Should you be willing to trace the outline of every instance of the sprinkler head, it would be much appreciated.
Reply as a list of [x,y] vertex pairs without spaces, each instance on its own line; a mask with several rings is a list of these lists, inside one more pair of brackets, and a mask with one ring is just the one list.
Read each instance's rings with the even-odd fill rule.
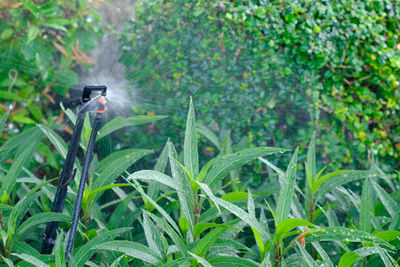
[[100,91],[102,96],[106,96],[107,87],[105,85],[102,85],[98,86],[85,86],[83,90],[82,97],[82,102],[84,103],[86,103],[91,100],[90,96],[93,90],[94,91]]

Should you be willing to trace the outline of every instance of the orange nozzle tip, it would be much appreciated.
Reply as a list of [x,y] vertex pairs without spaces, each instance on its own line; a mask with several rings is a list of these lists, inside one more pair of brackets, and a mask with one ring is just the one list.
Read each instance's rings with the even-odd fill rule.
[[99,103],[101,104],[105,104],[106,101],[104,96],[101,96],[99,99]]
[[101,114],[105,112],[108,108],[106,107],[105,106],[103,110],[97,110],[97,113]]

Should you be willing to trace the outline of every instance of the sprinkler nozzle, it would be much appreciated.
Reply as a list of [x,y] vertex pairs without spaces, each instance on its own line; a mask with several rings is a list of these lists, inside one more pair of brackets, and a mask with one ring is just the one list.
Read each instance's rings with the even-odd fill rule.
[[85,86],[83,90],[82,97],[82,102],[85,103],[86,103],[91,100],[90,96],[91,96],[92,91],[100,91],[102,96],[106,96],[107,88],[105,85],[102,85],[98,86]]
[[107,109],[107,106],[105,106],[106,102],[106,100],[104,96],[102,95],[99,99],[99,107],[97,111],[98,114],[104,113]]

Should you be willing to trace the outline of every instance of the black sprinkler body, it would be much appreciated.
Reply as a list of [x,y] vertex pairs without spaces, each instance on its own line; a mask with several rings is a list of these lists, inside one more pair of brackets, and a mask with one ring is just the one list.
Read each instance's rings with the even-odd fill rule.
[[[86,113],[90,111],[95,111],[96,113],[90,137],[82,171],[80,183],[76,200],[74,213],[66,251],[66,260],[68,261],[70,254],[71,253],[79,219],[79,215],[85,182],[88,174],[89,165],[94,147],[96,137],[101,121],[102,114],[107,110],[105,97],[107,91],[107,87],[103,85],[99,86],[85,86],[82,95],[82,105],[79,110],[74,128],[70,145],[60,177],[57,190],[52,207],[52,212],[62,213],[64,208],[68,184],[73,180],[76,173],[76,168],[74,168],[74,164],[79,146],[79,142]],[[48,223],[43,234],[41,252],[43,254],[51,254],[53,248],[55,244],[57,235],[57,231],[59,224],[58,220]],[[93,91],[100,91],[100,95],[96,96],[91,102],[91,95]]]
[[82,102],[85,103],[86,103],[91,100],[90,96],[93,91],[101,91],[101,95],[104,96],[106,96],[107,87],[105,85],[102,85],[98,86],[85,86],[83,90],[82,97]]

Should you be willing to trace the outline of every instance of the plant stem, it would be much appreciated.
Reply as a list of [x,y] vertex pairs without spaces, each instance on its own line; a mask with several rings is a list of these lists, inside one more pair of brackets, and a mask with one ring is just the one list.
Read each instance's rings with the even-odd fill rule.
[[[315,207],[313,202],[314,202],[313,196],[311,193],[310,201],[309,214],[310,218],[309,219],[312,224],[314,221],[314,217]],[[316,259],[315,250],[314,246],[311,243],[311,249],[310,253],[313,259]]]
[[280,242],[278,241],[276,245],[275,258],[275,267],[278,267],[281,260],[280,249]]

